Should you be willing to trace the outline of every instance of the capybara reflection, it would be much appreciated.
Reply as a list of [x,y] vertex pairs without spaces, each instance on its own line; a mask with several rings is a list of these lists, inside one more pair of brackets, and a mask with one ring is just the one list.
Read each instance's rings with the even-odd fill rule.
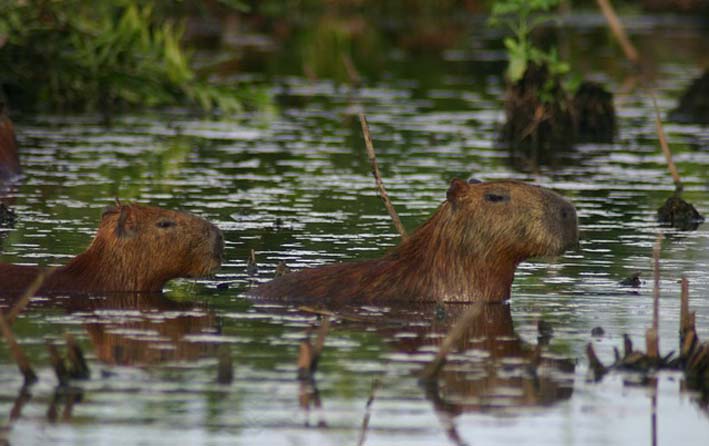
[[0,102],[0,180],[7,177],[14,175],[20,172],[20,168],[19,159],[17,151],[16,140],[13,124],[5,110],[4,104]]
[[430,219],[383,258],[353,263],[342,263],[304,270],[277,278],[249,292],[253,296],[274,299],[315,300],[325,303],[370,302],[393,300],[455,302],[472,302],[477,301],[498,302],[508,299],[516,266],[529,257],[559,255],[578,242],[577,216],[573,205],[551,190],[515,181],[469,182],[454,178],[447,193],[447,198]]
[[[201,277],[212,273],[220,267],[223,255],[223,237],[220,230],[208,221],[187,213],[136,204],[109,206],[104,212],[96,236],[87,250],[75,257],[66,265],[55,270],[44,283],[39,293],[74,292],[159,292],[168,280],[180,277]],[[17,294],[26,288],[42,269],[38,267],[0,264],[0,294],[7,295]]]

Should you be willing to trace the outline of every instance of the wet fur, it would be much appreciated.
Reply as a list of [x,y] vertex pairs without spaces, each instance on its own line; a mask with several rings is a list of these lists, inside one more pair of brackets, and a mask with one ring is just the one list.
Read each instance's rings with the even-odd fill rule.
[[0,180],[20,173],[20,166],[13,123],[4,110],[4,106],[0,102]]
[[[87,250],[53,272],[39,292],[44,293],[69,292],[159,292],[168,280],[180,277],[200,277],[214,272],[221,264],[223,253],[223,238],[220,230],[204,219],[186,213],[135,204],[107,208],[102,217],[96,236]],[[34,266],[0,264],[0,294],[10,297],[23,291],[30,285],[42,268]],[[162,221],[175,222],[173,226],[162,228],[157,225]]]
[[[511,181],[469,184],[461,180],[453,180],[446,200],[429,220],[383,258],[352,263],[342,263],[304,270],[277,278],[251,291],[250,295],[269,299],[316,300],[322,303],[379,302],[390,300],[468,302],[480,301],[499,302],[508,298],[516,266],[529,257],[558,255],[577,243],[578,237],[576,213],[574,206],[554,192],[540,187]],[[507,199],[491,203],[485,197],[490,194]]]

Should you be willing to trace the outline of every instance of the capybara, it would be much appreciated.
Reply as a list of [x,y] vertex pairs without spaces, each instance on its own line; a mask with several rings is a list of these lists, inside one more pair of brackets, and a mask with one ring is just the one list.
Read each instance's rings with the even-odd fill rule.
[[[181,277],[200,277],[213,273],[221,264],[223,253],[223,236],[217,227],[205,220],[187,213],[136,204],[118,204],[105,209],[96,235],[88,249],[74,258],[67,264],[55,270],[46,280],[39,293],[138,292],[156,293],[161,291],[164,284],[171,279]],[[34,266],[0,264],[0,294],[7,296],[16,295],[28,287],[42,268]]]
[[20,165],[17,150],[15,133],[13,124],[5,110],[4,104],[0,102],[0,180],[7,177],[20,173]]
[[498,302],[508,299],[515,270],[519,263],[530,257],[559,255],[578,242],[577,216],[573,205],[551,190],[514,181],[469,182],[454,178],[447,193],[447,198],[430,219],[383,258],[352,263],[342,263],[304,270],[279,277],[250,291],[251,296],[272,299],[313,300],[327,304],[337,304],[353,302],[384,302],[391,300],[458,302]]

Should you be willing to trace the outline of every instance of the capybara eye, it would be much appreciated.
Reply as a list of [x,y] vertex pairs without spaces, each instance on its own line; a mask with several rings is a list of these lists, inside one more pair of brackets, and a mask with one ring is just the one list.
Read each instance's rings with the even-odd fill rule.
[[510,197],[507,195],[500,195],[492,193],[486,193],[484,197],[486,201],[493,202],[498,202],[509,201]]
[[176,223],[174,221],[168,220],[162,220],[157,223],[158,228],[163,228],[163,229],[171,227],[176,226]]

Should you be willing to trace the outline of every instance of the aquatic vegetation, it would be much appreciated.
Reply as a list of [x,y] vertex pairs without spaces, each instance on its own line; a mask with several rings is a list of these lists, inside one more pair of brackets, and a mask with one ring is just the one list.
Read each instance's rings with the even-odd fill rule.
[[140,106],[152,107],[179,104],[193,105],[207,111],[217,108],[228,113],[239,110],[248,92],[237,88],[209,83],[207,78],[196,74],[190,65],[190,56],[181,42],[183,27],[169,19],[158,17],[149,6],[141,6],[137,1],[127,0],[117,4],[79,0],[63,2],[46,2],[33,0],[25,2],[3,0],[0,5],[4,13],[0,18],[0,63],[4,68],[0,78],[0,87],[14,107],[29,109],[100,111],[107,115],[116,109]]

